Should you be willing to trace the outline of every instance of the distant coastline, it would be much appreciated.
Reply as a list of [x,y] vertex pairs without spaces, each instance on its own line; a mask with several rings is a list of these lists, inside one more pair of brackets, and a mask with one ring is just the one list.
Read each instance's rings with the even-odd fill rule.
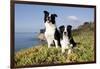
[[39,45],[41,42],[38,37],[38,34],[40,33],[32,32],[16,32],[15,35],[15,51],[19,51],[24,48],[24,49],[29,48],[33,46]]

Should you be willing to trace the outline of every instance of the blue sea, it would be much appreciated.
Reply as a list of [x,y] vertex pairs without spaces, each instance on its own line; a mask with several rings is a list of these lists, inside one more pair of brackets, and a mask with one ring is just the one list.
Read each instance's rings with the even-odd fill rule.
[[18,50],[29,48],[40,44],[41,43],[39,39],[37,38],[38,34],[36,33],[28,33],[30,32],[26,33],[28,32],[21,33],[17,33],[19,32],[15,33],[15,51],[20,51]]

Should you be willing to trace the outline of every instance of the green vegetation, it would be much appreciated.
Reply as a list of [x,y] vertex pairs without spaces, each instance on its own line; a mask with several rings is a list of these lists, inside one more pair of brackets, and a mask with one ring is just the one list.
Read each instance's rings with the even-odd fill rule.
[[20,51],[15,53],[15,66],[20,66],[29,65],[44,64],[51,64],[62,63],[77,62],[81,62],[94,61],[94,26],[93,28],[94,24],[95,23],[89,23],[87,24],[87,23],[81,26],[77,29],[73,30],[73,37],[76,42],[78,42],[77,46],[72,49],[72,53],[68,55],[67,54],[67,49],[65,53],[66,54],[62,54],[61,52],[61,48],[58,48],[58,49],[54,47],[48,48],[46,44],[45,45],[41,45],[37,46],[27,49],[24,50],[24,49]]

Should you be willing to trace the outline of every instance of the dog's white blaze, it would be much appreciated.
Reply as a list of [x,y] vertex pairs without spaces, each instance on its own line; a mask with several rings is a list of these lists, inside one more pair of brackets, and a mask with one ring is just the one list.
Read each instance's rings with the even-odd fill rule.
[[65,26],[64,32],[67,32],[67,30]]

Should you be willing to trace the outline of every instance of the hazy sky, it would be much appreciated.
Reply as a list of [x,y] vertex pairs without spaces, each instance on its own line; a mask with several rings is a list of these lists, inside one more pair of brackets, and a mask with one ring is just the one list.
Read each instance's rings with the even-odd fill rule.
[[94,21],[94,8],[85,8],[71,7],[67,7],[53,6],[41,5],[37,5],[21,4],[16,4],[15,7],[15,32],[39,32],[41,28],[44,28],[44,22],[43,18],[44,20],[44,15],[43,11],[46,10],[50,12],[51,13],[55,13],[59,16],[56,18],[56,23],[57,27],[61,26],[62,25],[66,25],[64,26],[70,25],[74,26],[72,27],[75,28],[79,25],[86,21]]

